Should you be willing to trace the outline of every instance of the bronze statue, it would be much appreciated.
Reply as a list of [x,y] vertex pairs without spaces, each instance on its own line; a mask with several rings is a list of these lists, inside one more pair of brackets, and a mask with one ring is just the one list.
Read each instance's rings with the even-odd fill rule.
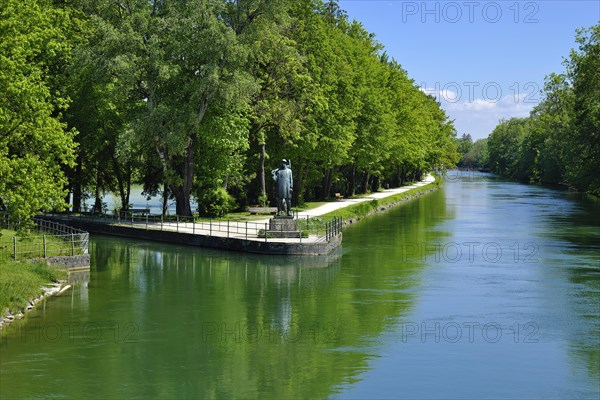
[[279,168],[272,171],[272,176],[277,185],[276,196],[277,196],[278,210],[277,215],[280,215],[285,212],[287,216],[291,216],[291,200],[293,188],[293,184],[292,171],[290,167],[290,162],[283,159]]

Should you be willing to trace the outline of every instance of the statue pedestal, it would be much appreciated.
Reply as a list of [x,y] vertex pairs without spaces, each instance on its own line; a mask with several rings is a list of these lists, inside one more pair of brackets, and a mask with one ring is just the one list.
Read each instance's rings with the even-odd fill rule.
[[297,228],[297,220],[295,220],[293,216],[277,216],[269,220],[269,229],[267,233],[272,237],[279,238],[300,238],[300,233]]

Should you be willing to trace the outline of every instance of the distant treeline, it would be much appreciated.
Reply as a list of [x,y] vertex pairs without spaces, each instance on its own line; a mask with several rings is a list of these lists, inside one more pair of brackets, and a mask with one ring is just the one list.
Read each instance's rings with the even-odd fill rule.
[[574,189],[600,195],[600,24],[591,28],[579,30],[576,37],[579,48],[571,52],[569,58],[564,61],[566,72],[561,74],[551,74],[545,78],[544,100],[533,109],[529,117],[501,121],[491,134],[487,140],[488,164],[493,172],[520,180],[553,184],[562,184]]
[[62,209],[70,202],[77,212],[87,195],[96,210],[102,209],[102,195],[110,190],[118,195],[122,208],[128,208],[131,184],[142,183],[147,194],[175,200],[178,215],[191,215],[190,198],[197,198],[200,213],[213,214],[254,204],[273,202],[270,172],[284,158],[292,160],[295,202],[327,198],[338,192],[349,196],[418,179],[428,170],[453,166],[458,159],[453,125],[435,98],[422,92],[403,69],[359,22],[349,20],[336,1],[308,0],[124,0],[0,0],[0,209],[8,210],[12,218],[26,219],[42,209]]

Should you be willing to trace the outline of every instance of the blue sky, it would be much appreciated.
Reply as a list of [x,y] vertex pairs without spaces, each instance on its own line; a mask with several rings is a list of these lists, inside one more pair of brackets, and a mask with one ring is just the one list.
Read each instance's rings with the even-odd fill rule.
[[540,101],[545,76],[552,72],[564,72],[562,61],[575,46],[575,29],[582,27],[589,27],[600,22],[600,0],[584,1],[467,1],[342,0],[338,0],[340,7],[346,10],[350,18],[360,21],[367,30],[376,34],[376,39],[384,45],[388,54],[396,59],[422,89],[436,95],[455,124],[458,134],[469,133],[476,139],[487,137],[501,118],[520,117],[527,116],[532,107]]

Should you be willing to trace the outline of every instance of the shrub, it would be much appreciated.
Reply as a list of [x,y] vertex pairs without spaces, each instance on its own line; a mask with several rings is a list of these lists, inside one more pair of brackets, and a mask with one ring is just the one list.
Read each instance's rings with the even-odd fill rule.
[[204,190],[198,198],[198,211],[201,216],[216,217],[221,217],[234,209],[235,205],[235,200],[222,186],[217,188]]

